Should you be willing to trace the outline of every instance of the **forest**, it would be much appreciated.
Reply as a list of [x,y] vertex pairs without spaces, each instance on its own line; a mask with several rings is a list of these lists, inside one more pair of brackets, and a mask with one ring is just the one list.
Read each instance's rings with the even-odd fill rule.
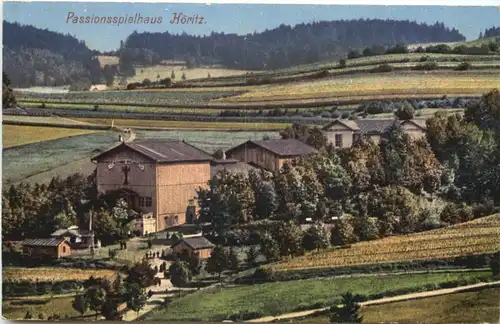
[[101,83],[103,76],[98,60],[94,57],[95,53],[88,48],[85,43],[72,36],[24,25],[3,21],[3,71],[9,75],[13,87],[78,85],[82,84],[82,89],[93,83]]

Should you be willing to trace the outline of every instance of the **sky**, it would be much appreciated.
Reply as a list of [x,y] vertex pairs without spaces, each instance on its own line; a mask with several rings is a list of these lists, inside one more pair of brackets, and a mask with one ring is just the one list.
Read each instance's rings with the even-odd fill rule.
[[[185,33],[195,35],[209,34],[213,31],[220,32],[242,34],[257,32],[277,27],[281,24],[293,25],[315,21],[347,19],[370,18],[406,20],[432,24],[438,21],[451,28],[456,28],[469,40],[476,39],[481,31],[492,26],[500,26],[500,10],[496,7],[456,7],[434,6],[351,6],[341,5],[227,4],[190,4],[142,3],[50,2],[12,2],[3,4],[3,20],[36,26],[35,27],[72,35],[79,39],[84,40],[89,48],[104,51],[118,49],[120,42],[133,32],[156,32]],[[139,15],[143,17],[162,17],[162,23],[148,24],[88,24],[72,23],[72,19],[67,20],[71,12],[77,17],[96,16],[122,17]],[[204,17],[203,24],[170,24],[175,13],[182,13],[187,16],[195,16]]]

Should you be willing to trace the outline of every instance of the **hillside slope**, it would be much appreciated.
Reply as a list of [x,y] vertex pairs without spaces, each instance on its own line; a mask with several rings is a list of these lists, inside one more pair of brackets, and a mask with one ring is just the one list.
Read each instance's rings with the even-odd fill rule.
[[353,244],[351,248],[345,249],[333,249],[319,253],[309,254],[272,265],[277,270],[307,269],[318,268],[330,268],[368,264],[408,261],[425,260],[461,256],[473,254],[490,253],[499,251],[498,237],[500,236],[500,214],[490,216],[477,219],[469,222],[434,230],[408,235],[396,236]]
[[3,21],[3,70],[8,74],[14,87],[45,86],[58,86],[79,83],[100,83],[102,76],[98,60],[94,58],[91,50],[81,41],[71,36],[37,28]]

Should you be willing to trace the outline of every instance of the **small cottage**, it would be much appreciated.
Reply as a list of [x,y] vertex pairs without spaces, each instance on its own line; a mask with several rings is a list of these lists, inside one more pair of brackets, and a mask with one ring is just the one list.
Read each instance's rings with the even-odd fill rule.
[[[70,244],[73,249],[85,249],[89,248],[92,244],[93,238],[94,237],[93,232],[88,230],[80,229],[76,226],[73,226],[66,229],[61,229],[57,230],[51,234],[51,237],[56,238],[61,238],[66,240]],[[93,243],[96,245],[96,242]]]
[[71,255],[71,247],[69,243],[63,238],[44,238],[40,239],[25,239],[22,243],[23,250],[22,255],[33,258],[47,258],[58,259],[63,257],[67,257]]
[[201,259],[208,259],[215,245],[213,244],[207,239],[204,237],[200,236],[198,237],[194,237],[182,239],[172,245],[171,248],[173,252],[179,255],[186,254],[190,256],[196,255]]

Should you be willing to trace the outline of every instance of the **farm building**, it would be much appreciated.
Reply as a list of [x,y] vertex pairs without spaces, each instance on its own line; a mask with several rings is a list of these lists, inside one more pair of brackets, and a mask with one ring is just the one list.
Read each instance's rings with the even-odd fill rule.
[[262,140],[254,141],[250,140],[230,149],[225,152],[228,158],[241,161],[262,169],[274,172],[278,171],[283,165],[286,162],[302,156],[306,156],[312,154],[317,153],[317,150],[310,146],[295,139],[272,139],[268,140]]
[[326,125],[323,129],[328,139],[328,141],[338,148],[344,148],[351,147],[353,143],[363,136],[369,137],[373,142],[378,144],[383,139],[385,134],[394,122],[400,123],[401,127],[411,136],[416,139],[422,138],[425,134],[426,127],[424,119],[415,119],[403,121],[399,121],[392,119],[375,119],[371,120],[365,119],[359,120],[336,120]]
[[25,239],[22,243],[23,250],[22,255],[33,258],[57,258],[66,257],[71,255],[71,247],[69,243],[63,238],[43,238],[39,239]]
[[182,239],[175,243],[171,247],[172,251],[177,254],[187,254],[191,257],[193,254],[197,255],[201,259],[208,259],[212,251],[215,246],[209,240],[202,236],[194,237]]
[[196,190],[201,187],[207,188],[211,175],[211,169],[210,162],[214,159],[211,155],[183,141],[165,141],[147,140],[121,144],[91,159],[97,166],[96,178],[98,193],[103,194],[113,194],[125,199],[132,210],[144,214],[152,213],[155,220],[155,231],[160,231],[175,225],[194,222],[196,214],[190,213],[185,217],[189,206],[196,206]]

